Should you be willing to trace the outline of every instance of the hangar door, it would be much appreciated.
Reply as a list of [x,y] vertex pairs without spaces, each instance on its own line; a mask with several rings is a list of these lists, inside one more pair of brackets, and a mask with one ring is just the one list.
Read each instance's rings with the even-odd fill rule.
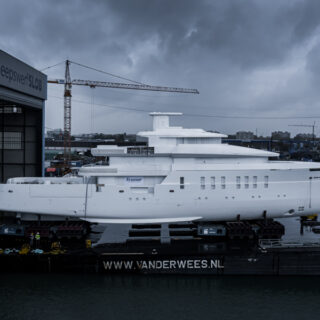
[[0,180],[3,184],[9,178],[23,176],[41,176],[42,172],[42,110],[38,108],[33,108],[29,106],[23,105],[0,99]]

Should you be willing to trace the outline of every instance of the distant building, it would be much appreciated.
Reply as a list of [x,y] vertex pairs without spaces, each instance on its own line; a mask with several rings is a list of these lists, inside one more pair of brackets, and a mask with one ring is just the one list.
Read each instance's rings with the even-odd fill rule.
[[300,133],[298,134],[293,138],[296,140],[314,140],[312,139],[316,137],[314,136],[313,135],[313,134]]
[[63,130],[61,129],[54,129],[52,130],[48,130],[46,134],[46,138],[54,139],[61,138],[63,135]]
[[241,140],[253,140],[254,138],[254,133],[249,131],[240,131],[236,133],[236,139]]
[[272,132],[272,139],[275,140],[289,140],[290,138],[290,132],[284,131],[286,132],[280,131],[274,131],[276,132]]

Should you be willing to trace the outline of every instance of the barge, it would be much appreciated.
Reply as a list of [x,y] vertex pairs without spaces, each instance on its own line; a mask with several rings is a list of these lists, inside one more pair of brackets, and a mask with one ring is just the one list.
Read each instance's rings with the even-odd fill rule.
[[192,249],[193,244],[184,244],[157,247],[153,246],[130,247],[111,244],[100,248],[71,251],[64,254],[38,254],[22,255],[18,254],[0,255],[0,272],[64,272],[99,273],[103,274],[114,273],[166,274],[185,274],[224,275],[320,275],[320,243],[302,244],[288,245],[284,243],[277,247],[246,246],[248,247],[235,246],[230,248],[226,243],[203,243]]
[[[24,254],[15,250],[9,254],[0,254],[0,272],[38,272],[61,273],[70,272],[110,274],[115,273],[158,274],[189,274],[222,276],[237,275],[320,275],[320,242],[290,242],[279,239],[261,239],[257,230],[254,237],[239,237],[230,239],[225,237],[199,237],[200,230],[194,235],[194,225],[177,224],[179,225],[160,225],[160,231],[157,225],[136,226],[132,225],[124,226],[108,225],[98,242],[94,246],[84,247],[79,247],[79,239],[77,248],[71,245],[67,250],[57,250],[45,251],[40,254],[35,251]],[[272,238],[279,229],[279,224],[272,221],[267,224],[275,227],[266,229]],[[251,234],[250,228],[246,228],[247,235]],[[83,243],[89,239],[82,239]],[[244,225],[239,222],[239,226]]]

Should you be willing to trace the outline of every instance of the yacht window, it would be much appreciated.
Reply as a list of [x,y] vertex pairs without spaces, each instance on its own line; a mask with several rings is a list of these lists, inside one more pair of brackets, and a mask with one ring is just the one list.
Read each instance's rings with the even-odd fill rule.
[[254,189],[257,188],[257,176],[253,176],[253,187]]
[[201,189],[205,189],[205,177],[201,177],[200,180],[201,185]]
[[221,178],[221,188],[224,189],[226,188],[226,178],[227,177],[223,176]]
[[211,189],[215,189],[215,177],[211,177]]
[[249,187],[249,176],[245,176],[245,189],[248,189]]
[[180,189],[184,189],[184,177],[180,177]]
[[236,180],[237,189],[240,189],[241,187],[241,178],[242,177],[238,176],[237,175]]
[[264,188],[268,188],[268,183],[269,177],[268,176],[264,176]]

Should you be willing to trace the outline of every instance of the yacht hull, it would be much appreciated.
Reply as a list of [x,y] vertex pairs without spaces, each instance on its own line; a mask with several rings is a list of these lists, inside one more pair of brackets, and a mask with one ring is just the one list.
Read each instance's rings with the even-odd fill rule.
[[[189,221],[216,221],[253,220],[260,219],[264,217],[277,218],[308,215],[320,212],[320,181],[317,177],[318,172],[312,172],[308,169],[293,171],[279,170],[272,173],[265,171],[259,172],[258,179],[256,185],[237,184],[237,177],[245,176],[252,173],[236,171],[230,172],[205,171],[198,174],[182,171],[172,173],[162,183],[155,185],[151,192],[147,189],[121,185],[100,185],[92,183],[58,183],[59,180],[50,180],[50,178],[38,178],[38,184],[21,183],[21,178],[17,184],[13,178],[10,184],[0,184],[0,210],[5,211],[74,217],[100,223],[157,223]],[[217,182],[213,185],[209,182],[211,176],[220,177],[225,177],[225,186]],[[185,177],[183,187],[175,182],[181,176]],[[199,184],[202,176],[207,177],[207,184]],[[268,186],[264,183],[263,178],[268,174]]]

